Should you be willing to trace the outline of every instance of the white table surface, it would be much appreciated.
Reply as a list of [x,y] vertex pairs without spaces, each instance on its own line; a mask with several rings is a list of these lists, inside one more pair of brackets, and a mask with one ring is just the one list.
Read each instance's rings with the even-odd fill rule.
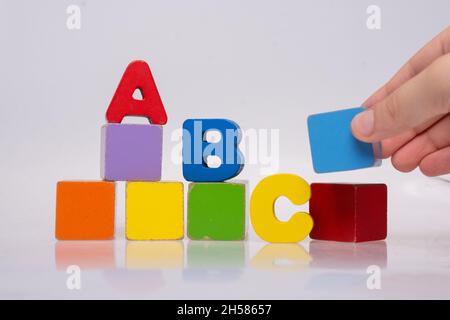
[[[160,242],[135,242],[119,239],[112,241],[70,241],[40,240],[24,237],[2,246],[0,254],[0,298],[32,298],[83,299],[87,298],[162,299],[269,299],[364,298],[374,299],[385,298],[450,298],[450,235],[445,236],[391,237],[386,241],[355,244],[304,240],[301,244],[268,244],[258,241],[228,242],[172,241]],[[378,265],[381,271],[381,290],[368,290],[366,283],[368,276],[367,267],[371,265]],[[66,272],[69,265],[78,265],[81,271],[81,290],[69,290],[66,283],[69,276]]]
[[[449,0],[376,1],[381,9],[381,30],[367,30],[367,3],[357,0],[341,2],[325,0],[276,2],[255,0],[199,1],[77,1],[82,15],[81,30],[69,30],[66,25],[68,2],[44,0],[39,1],[0,1],[0,37],[3,42],[1,53],[0,155],[0,298],[293,298],[450,298],[450,181],[426,178],[417,171],[407,174],[398,173],[387,160],[378,168],[320,175],[313,173],[306,124],[307,115],[357,106],[393,75],[404,62],[448,24]],[[163,179],[183,181],[180,160],[175,156],[180,144],[172,138],[187,118],[228,118],[234,120],[245,130],[267,133],[274,128],[280,136],[273,145],[273,156],[268,163],[263,148],[257,163],[247,165],[237,179],[249,180],[249,192],[269,171],[298,174],[310,182],[386,183],[389,189],[388,208],[388,238],[385,242],[353,245],[304,241],[297,246],[277,246],[262,242],[248,226],[248,240],[240,243],[193,243],[189,242],[131,243],[124,240],[124,211],[123,184],[119,185],[116,241],[65,243],[54,240],[55,187],[58,180],[99,179],[100,148],[100,128],[105,122],[105,112],[127,64],[136,58],[149,61],[169,118],[164,130]],[[81,266],[81,290],[69,290],[66,285],[68,264]],[[381,267],[381,290],[368,290],[366,268],[373,264]],[[295,209],[307,210],[307,205],[297,208],[284,199],[279,199],[277,217],[286,220]]]

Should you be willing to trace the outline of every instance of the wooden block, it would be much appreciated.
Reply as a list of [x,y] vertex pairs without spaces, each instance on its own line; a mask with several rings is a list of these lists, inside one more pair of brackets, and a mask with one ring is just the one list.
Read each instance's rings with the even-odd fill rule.
[[310,235],[311,239],[349,242],[356,242],[380,240],[385,239],[387,234],[387,186],[384,184],[355,184],[313,183],[311,186],[312,194],[309,207],[310,213],[314,220],[314,227]]
[[128,270],[163,269],[182,269],[184,266],[184,249],[183,242],[179,241],[154,241],[150,242],[128,241],[126,247],[126,266]]
[[359,169],[381,165],[380,154],[381,149],[378,143],[373,145],[368,143],[362,142],[353,137],[351,130],[350,124],[354,116],[366,109],[360,107],[319,114],[312,115],[308,117],[308,127],[311,152],[313,163],[314,171],[318,173],[323,173]]
[[[242,171],[244,164],[243,156],[238,148],[241,137],[239,126],[235,122],[225,119],[187,119],[183,124],[183,176],[187,181],[200,182],[221,182],[232,178],[236,176]],[[207,142],[207,133],[212,131],[220,132],[220,139],[216,142]],[[220,159],[220,165],[216,167],[209,166],[206,160],[210,156],[214,156]]]
[[126,188],[126,235],[128,240],[171,240],[182,239],[184,234],[184,205],[183,182],[128,182]]
[[195,240],[243,240],[245,237],[245,184],[239,183],[190,183],[188,193],[188,218],[187,226],[189,238]]
[[56,226],[55,235],[58,240],[105,240],[112,239],[114,234],[115,191],[115,184],[112,182],[96,181],[60,181],[57,185],[56,208]]
[[[130,63],[126,69],[118,86],[106,113],[106,118],[109,123],[120,123],[125,116],[140,116],[147,117],[152,124],[156,124],[163,125],[167,123],[167,116],[149,66],[145,61],[137,60]],[[135,99],[133,96],[135,90],[140,90],[143,99]]]
[[102,127],[102,144],[101,175],[104,180],[115,181],[159,181],[161,178],[162,156],[162,127],[157,125],[121,124],[107,124]]
[[250,202],[250,214],[253,227],[256,233],[264,240],[269,242],[282,243],[297,242],[302,240],[308,235],[311,230],[313,225],[313,221],[310,215],[305,212],[298,212],[293,214],[289,220],[285,222],[278,220],[274,212],[275,202],[279,197],[284,196],[290,200],[293,204],[301,205],[307,202],[310,197],[310,188],[307,182],[300,177],[292,174],[276,174],[267,177],[260,181],[253,191]]

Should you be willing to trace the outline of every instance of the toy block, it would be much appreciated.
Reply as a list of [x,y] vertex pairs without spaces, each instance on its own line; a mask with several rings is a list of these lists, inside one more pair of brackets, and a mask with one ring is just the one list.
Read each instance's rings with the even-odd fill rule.
[[107,269],[113,269],[117,266],[115,264],[114,245],[114,241],[57,241],[55,244],[55,259],[57,270],[65,270],[72,265],[78,265],[82,270]]
[[184,247],[182,241],[153,241],[149,242],[133,241],[128,241],[126,247],[126,268],[130,270],[159,269],[182,269],[184,266]]
[[347,242],[357,242],[381,240],[385,239],[387,234],[387,186],[384,184],[355,184],[313,183],[311,186],[312,194],[309,205],[310,214],[314,220],[314,227],[310,235],[311,239]]
[[[126,69],[118,86],[106,113],[106,118],[109,123],[120,123],[125,116],[140,116],[147,117],[151,124],[163,125],[167,123],[167,116],[153,77],[148,64],[144,61],[138,60],[130,63]],[[136,99],[132,96],[136,90],[141,91],[142,99]]]
[[[183,124],[183,176],[187,181],[200,182],[221,182],[232,178],[236,176],[242,171],[244,163],[243,156],[239,150],[238,145],[241,139],[240,127],[235,122],[224,119],[188,119]],[[216,142],[211,142],[207,141],[207,132],[216,131],[220,133],[220,139]],[[214,156],[220,159],[221,164],[217,167],[208,166],[207,160],[209,156]]]
[[363,107],[355,108],[312,115],[308,117],[308,127],[310,144],[314,170],[317,173],[322,173],[351,170],[377,166],[381,165],[380,155],[381,147],[379,143],[373,144],[362,142],[353,137],[350,125],[354,116],[365,110]]
[[300,177],[292,174],[276,174],[267,177],[260,181],[253,191],[250,201],[250,214],[253,227],[256,233],[265,241],[279,243],[288,243],[302,241],[310,232],[313,225],[313,220],[309,214],[305,212],[300,212],[294,213],[288,221],[284,222],[277,219],[274,211],[275,205],[275,201],[282,196],[286,197],[294,204],[301,205],[307,202],[310,197],[310,188],[307,182]]
[[245,237],[245,184],[239,183],[189,183],[188,200],[187,229],[189,238],[193,240],[243,240]]
[[184,205],[183,182],[128,182],[126,186],[126,235],[128,240],[174,240],[183,238],[184,232]]
[[96,181],[61,181],[57,183],[56,210],[56,222],[55,235],[58,240],[108,240],[113,238],[114,232],[115,190],[115,184],[112,182]]
[[162,156],[162,127],[157,125],[123,124],[107,124],[102,127],[102,146],[101,175],[104,180],[115,181],[159,181],[161,178]]

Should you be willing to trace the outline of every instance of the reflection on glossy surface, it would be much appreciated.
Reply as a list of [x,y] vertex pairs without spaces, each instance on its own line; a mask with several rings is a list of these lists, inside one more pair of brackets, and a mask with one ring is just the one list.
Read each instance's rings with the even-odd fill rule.
[[245,245],[244,241],[231,242],[209,241],[189,241],[187,249],[187,267],[183,274],[183,278],[187,280],[200,281],[216,280],[223,281],[229,281],[239,278],[245,265],[246,258]]
[[[151,242],[128,242],[122,239],[112,241],[52,242],[27,241],[23,239],[3,248],[3,256],[0,265],[0,298],[87,298],[204,299],[262,299],[363,298],[450,298],[450,260],[449,255],[450,237],[442,233],[431,237],[420,237],[415,235],[389,238],[388,242],[344,243],[317,241],[306,241],[302,243],[309,253],[296,245],[269,244],[256,241],[232,242],[195,241]],[[68,290],[66,284],[68,275],[65,268],[74,263],[82,268],[82,291]],[[367,267],[374,264],[381,267],[381,290],[369,290],[367,286],[368,275]]]
[[103,274],[105,279],[110,286],[124,293],[133,293],[154,292],[163,287],[165,283],[163,275],[162,270],[146,270],[140,269],[132,270],[120,269],[115,270],[106,270]]
[[337,242],[312,240],[309,245],[309,252],[313,260],[310,267],[317,268],[342,269],[364,269],[371,265],[376,265],[382,268],[387,266],[387,246],[385,241],[368,242],[360,243],[345,243]]
[[114,241],[57,241],[55,244],[54,251],[56,268],[59,270],[66,270],[67,267],[71,265],[76,265],[83,269],[111,269],[115,268]]
[[213,267],[220,268],[242,268],[245,264],[245,245],[243,241],[231,242],[209,241],[188,241],[187,260],[188,267],[192,267],[209,268]]
[[351,298],[352,295],[361,297],[365,294],[372,292],[367,289],[367,278],[368,276],[364,270],[360,270],[352,272],[341,270],[341,272],[331,271],[314,275],[308,278],[305,287],[309,294],[317,294],[319,298],[324,295],[331,294],[338,295],[343,298]]
[[184,264],[184,247],[182,241],[127,241],[126,246],[126,269],[162,269],[183,268]]
[[254,268],[278,272],[289,272],[302,270],[307,267],[311,260],[310,256],[300,244],[267,244],[251,259],[250,266]]

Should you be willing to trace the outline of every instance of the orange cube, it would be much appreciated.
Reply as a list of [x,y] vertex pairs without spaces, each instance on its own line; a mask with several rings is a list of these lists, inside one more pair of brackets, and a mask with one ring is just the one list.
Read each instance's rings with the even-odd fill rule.
[[112,239],[114,235],[115,190],[115,186],[114,182],[97,181],[60,181],[57,185],[56,214],[56,222],[55,235],[58,240],[105,240]]

